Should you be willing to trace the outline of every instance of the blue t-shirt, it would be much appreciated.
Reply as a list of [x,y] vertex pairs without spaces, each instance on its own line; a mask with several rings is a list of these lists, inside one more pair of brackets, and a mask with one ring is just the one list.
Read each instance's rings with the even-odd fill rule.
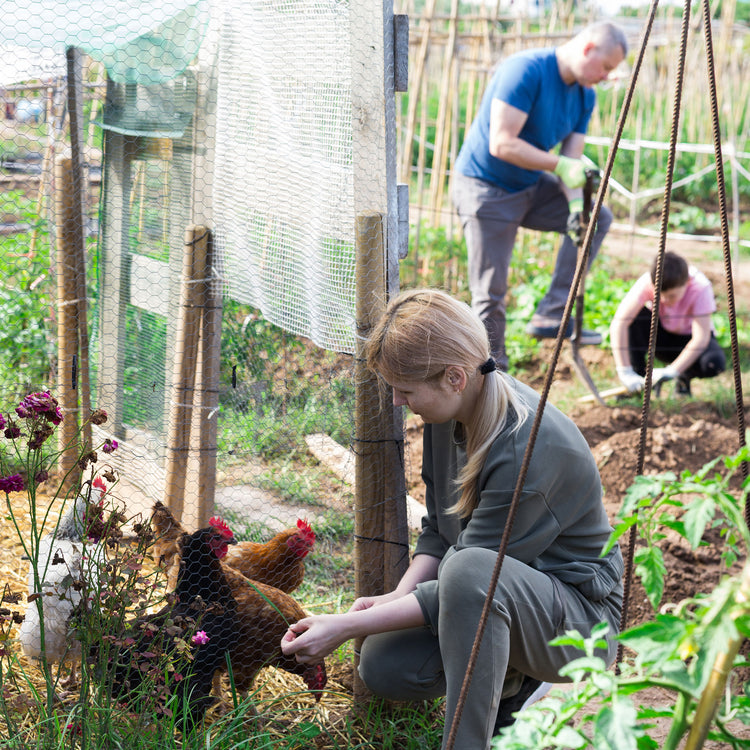
[[542,172],[521,168],[492,156],[489,151],[490,114],[493,99],[498,99],[526,113],[528,117],[519,135],[524,140],[542,150],[549,151],[572,133],[585,133],[595,104],[595,93],[592,88],[584,87],[577,83],[567,84],[561,79],[554,48],[521,51],[502,62],[491,79],[483,96],[479,111],[461,148],[454,167],[460,173],[492,183],[510,192],[517,192],[535,184]]

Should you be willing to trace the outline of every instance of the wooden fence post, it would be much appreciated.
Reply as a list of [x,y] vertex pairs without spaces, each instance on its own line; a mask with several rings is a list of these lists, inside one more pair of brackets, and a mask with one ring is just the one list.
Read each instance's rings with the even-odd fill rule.
[[196,392],[199,400],[200,413],[197,426],[198,432],[196,443],[199,447],[197,495],[195,513],[198,527],[206,526],[214,510],[214,499],[216,487],[216,470],[218,426],[222,309],[222,299],[219,280],[213,273],[216,260],[212,234],[205,239],[208,243],[205,270],[205,283],[200,286],[203,298],[201,302],[203,313],[201,332],[201,364]]
[[[400,412],[395,409],[388,397],[382,401],[377,379],[364,362],[364,343],[386,306],[386,272],[382,215],[374,212],[358,214],[356,221],[357,270],[356,275],[357,299],[356,303],[357,343],[355,378],[355,432],[353,448],[355,455],[355,555],[356,593],[357,597],[382,594],[395,588],[408,564],[408,542],[403,465],[403,435]],[[369,693],[359,677],[357,670],[362,639],[356,639],[355,654],[354,701],[363,701]]]
[[[71,158],[61,157],[55,161],[55,209],[57,238],[56,243],[57,250],[56,257],[58,329],[58,345],[57,396],[64,418],[58,432],[58,447],[61,452],[59,469],[62,476],[66,476],[74,469],[77,458],[77,450],[74,444],[78,428],[78,390],[74,371],[77,367],[78,345],[78,306],[77,265],[75,259],[76,238],[79,234],[75,223],[80,221],[80,212],[76,210],[76,195],[72,185]],[[66,483],[66,487],[75,481],[75,476],[71,474],[71,481]]]
[[182,520],[185,500],[186,478],[193,412],[196,372],[199,350],[202,315],[201,303],[203,295],[201,284],[205,284],[209,230],[203,226],[190,226],[185,233],[180,302],[174,358],[166,456],[165,503],[178,519]]

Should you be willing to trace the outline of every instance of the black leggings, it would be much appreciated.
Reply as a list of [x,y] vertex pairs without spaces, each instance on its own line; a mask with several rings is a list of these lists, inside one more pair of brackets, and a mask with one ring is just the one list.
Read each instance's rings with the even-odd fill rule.
[[[628,333],[628,342],[631,365],[636,373],[642,376],[646,373],[646,363],[651,323],[651,309],[644,307],[629,326]],[[707,378],[714,377],[726,369],[726,357],[712,332],[710,341],[705,350],[683,375],[687,378]],[[659,320],[657,325],[655,359],[668,364],[674,361],[691,339],[690,335],[678,334],[666,331]]]

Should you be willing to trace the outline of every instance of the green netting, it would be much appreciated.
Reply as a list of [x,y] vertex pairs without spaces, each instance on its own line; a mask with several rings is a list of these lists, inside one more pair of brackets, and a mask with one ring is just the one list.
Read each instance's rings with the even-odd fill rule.
[[[158,3],[141,0],[113,0],[95,2],[83,0],[1,0],[0,5],[3,21],[0,31],[0,43],[5,47],[20,47],[41,52],[52,50],[62,53],[69,46],[80,48],[96,60],[104,64],[111,79],[121,83],[159,84],[172,79],[183,71],[196,56],[207,29],[209,18],[209,2],[205,0],[168,0]],[[0,65],[0,81],[7,83],[3,74]]]

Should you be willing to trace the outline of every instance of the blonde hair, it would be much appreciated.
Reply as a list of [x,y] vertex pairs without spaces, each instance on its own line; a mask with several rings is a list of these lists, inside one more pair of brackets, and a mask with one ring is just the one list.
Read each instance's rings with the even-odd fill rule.
[[477,479],[493,442],[505,427],[510,408],[516,413],[516,430],[528,416],[528,407],[512,387],[508,378],[503,373],[495,371],[483,376],[478,370],[489,358],[489,342],[486,328],[469,306],[438,290],[406,290],[391,300],[365,345],[366,365],[387,382],[436,382],[450,365],[463,369],[468,379],[483,378],[471,424],[465,424],[467,463],[456,478],[461,494],[457,503],[448,510],[462,517],[470,516],[478,502]]

